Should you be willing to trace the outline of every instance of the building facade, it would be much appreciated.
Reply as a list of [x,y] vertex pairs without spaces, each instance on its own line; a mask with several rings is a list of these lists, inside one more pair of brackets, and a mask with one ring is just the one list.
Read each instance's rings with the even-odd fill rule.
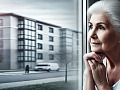
[[68,56],[68,61],[67,62],[69,63],[69,67],[74,68],[72,67],[77,67],[78,65],[78,49],[79,51],[78,46],[78,34],[79,36],[78,31],[73,30],[68,28],[61,28],[60,31],[60,49],[62,52],[63,50],[66,55],[66,59]]
[[[55,25],[43,22],[37,20],[22,16],[11,13],[7,13],[3,14],[0,14],[0,69],[24,69],[26,65],[29,65],[31,69],[37,64],[35,63],[48,62],[57,62],[57,60],[55,56],[54,57],[54,53],[59,51],[61,47],[61,39],[64,39],[62,38],[61,37],[61,32],[66,31],[66,32],[71,30],[66,29],[62,29],[62,27],[60,26]],[[77,48],[75,45],[76,45],[73,39],[72,37],[72,41],[69,42],[73,43],[72,49],[74,48],[74,46]],[[76,50],[71,50],[74,52]],[[72,33],[74,32],[72,31],[71,31]],[[74,33],[76,33],[75,31]]]

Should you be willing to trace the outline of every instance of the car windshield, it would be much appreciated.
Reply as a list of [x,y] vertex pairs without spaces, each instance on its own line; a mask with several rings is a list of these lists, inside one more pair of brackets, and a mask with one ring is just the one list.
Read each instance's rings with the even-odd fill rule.
[[47,64],[43,64],[41,65],[36,65],[39,66],[50,66]]

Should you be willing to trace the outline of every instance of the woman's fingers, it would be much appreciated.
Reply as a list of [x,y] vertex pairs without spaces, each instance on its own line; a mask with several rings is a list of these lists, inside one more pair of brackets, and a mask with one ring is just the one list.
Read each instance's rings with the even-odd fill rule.
[[106,69],[104,65],[105,64],[98,63],[97,61],[93,60],[88,60],[88,62],[90,66],[92,72],[93,78],[95,82],[96,85],[98,86],[102,84],[107,83],[106,76]]
[[91,70],[92,70],[96,69],[97,65],[97,62],[94,60],[88,60],[88,62],[90,66]]
[[98,54],[94,52],[90,52],[92,53],[88,53],[84,55],[84,59],[86,64],[88,60],[93,60],[93,59],[99,62],[99,63],[103,63],[102,57],[104,56],[102,54]]

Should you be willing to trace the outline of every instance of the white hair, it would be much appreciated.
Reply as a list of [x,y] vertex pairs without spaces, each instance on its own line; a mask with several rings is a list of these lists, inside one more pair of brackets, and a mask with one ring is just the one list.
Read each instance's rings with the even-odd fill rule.
[[88,19],[90,19],[92,15],[92,14],[97,13],[103,12],[107,15],[110,20],[116,31],[120,32],[120,1],[118,0],[103,0],[99,1],[95,3],[91,6],[90,7],[88,10],[87,15],[88,15]]

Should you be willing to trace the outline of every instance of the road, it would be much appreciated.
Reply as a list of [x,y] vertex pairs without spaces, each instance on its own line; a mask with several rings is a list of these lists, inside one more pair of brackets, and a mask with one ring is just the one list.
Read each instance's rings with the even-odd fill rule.
[[[65,72],[63,71],[53,71],[49,72],[43,71],[36,71],[38,72],[33,71],[36,73],[31,73],[27,74],[23,73],[9,73],[8,75],[8,73],[4,75],[5,74],[1,75],[0,76],[0,83],[8,83],[13,82],[26,81],[33,80],[44,79],[49,78],[64,77],[65,76]],[[71,70],[73,71],[68,71],[68,76],[73,76],[77,75],[77,71],[75,70]]]

